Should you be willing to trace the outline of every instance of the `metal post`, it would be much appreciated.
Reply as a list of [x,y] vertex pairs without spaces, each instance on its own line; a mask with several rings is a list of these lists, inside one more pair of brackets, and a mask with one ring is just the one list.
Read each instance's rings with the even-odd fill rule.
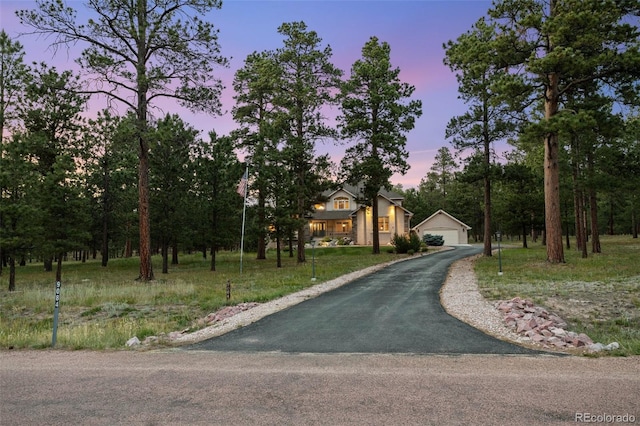
[[248,187],[248,180],[249,164],[247,163],[244,175],[241,182],[241,186],[243,199],[242,227],[241,234],[240,257],[240,275],[243,271],[243,263],[244,243],[244,239],[246,216],[246,210]]
[[60,294],[61,282],[57,280],[56,285],[55,296],[54,313],[53,326],[52,343],[52,347],[55,347],[57,339],[58,318],[59,314],[59,306]]
[[499,266],[499,270],[498,275],[501,276],[503,275],[502,267],[501,254],[501,236],[502,236],[500,231],[497,231],[496,236],[497,236],[498,244],[498,250]]
[[312,276],[311,280],[314,281],[316,280],[315,269],[315,240],[312,239],[311,241],[312,249]]

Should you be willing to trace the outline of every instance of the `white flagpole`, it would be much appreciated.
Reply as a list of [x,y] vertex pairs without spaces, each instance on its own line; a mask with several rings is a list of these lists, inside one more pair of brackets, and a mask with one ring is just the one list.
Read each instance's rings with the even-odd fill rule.
[[248,189],[248,174],[249,166],[247,162],[245,173],[243,177],[244,183],[243,205],[242,228],[240,254],[240,274],[242,274],[243,268],[243,262],[244,240],[245,227],[246,211],[246,201]]

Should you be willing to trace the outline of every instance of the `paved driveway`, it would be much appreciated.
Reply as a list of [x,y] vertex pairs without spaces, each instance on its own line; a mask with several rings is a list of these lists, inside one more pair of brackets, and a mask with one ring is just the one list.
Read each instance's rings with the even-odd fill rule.
[[276,351],[290,353],[402,353],[425,354],[536,354],[534,351],[493,338],[462,322],[446,313],[439,302],[439,291],[446,277],[449,267],[454,261],[478,253],[481,249],[474,247],[458,247],[453,250],[441,252],[394,264],[378,272],[359,279],[337,289],[267,317],[255,323],[227,334],[186,347],[190,350],[241,351]]

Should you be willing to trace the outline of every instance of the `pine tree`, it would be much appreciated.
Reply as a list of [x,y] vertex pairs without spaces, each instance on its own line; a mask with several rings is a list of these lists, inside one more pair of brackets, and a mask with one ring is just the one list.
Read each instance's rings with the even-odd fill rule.
[[362,185],[366,204],[372,207],[373,235],[373,254],[380,253],[377,197],[381,188],[391,189],[390,178],[395,173],[405,174],[408,169],[406,145],[406,133],[413,129],[416,118],[421,115],[422,103],[418,100],[408,100],[416,88],[399,80],[400,69],[392,67],[390,60],[390,47],[388,43],[379,41],[376,37],[372,37],[362,48],[362,57],[352,65],[350,78],[341,86],[341,115],[338,119],[342,137],[357,140],[355,144],[346,149],[342,162],[343,178],[351,184]]

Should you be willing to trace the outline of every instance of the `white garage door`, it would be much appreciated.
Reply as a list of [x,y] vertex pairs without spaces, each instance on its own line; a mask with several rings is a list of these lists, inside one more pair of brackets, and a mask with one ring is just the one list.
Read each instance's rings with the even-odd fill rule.
[[459,240],[458,231],[454,230],[448,230],[434,229],[432,230],[425,230],[425,232],[434,235],[441,235],[444,240],[444,245],[455,245],[460,244]]

